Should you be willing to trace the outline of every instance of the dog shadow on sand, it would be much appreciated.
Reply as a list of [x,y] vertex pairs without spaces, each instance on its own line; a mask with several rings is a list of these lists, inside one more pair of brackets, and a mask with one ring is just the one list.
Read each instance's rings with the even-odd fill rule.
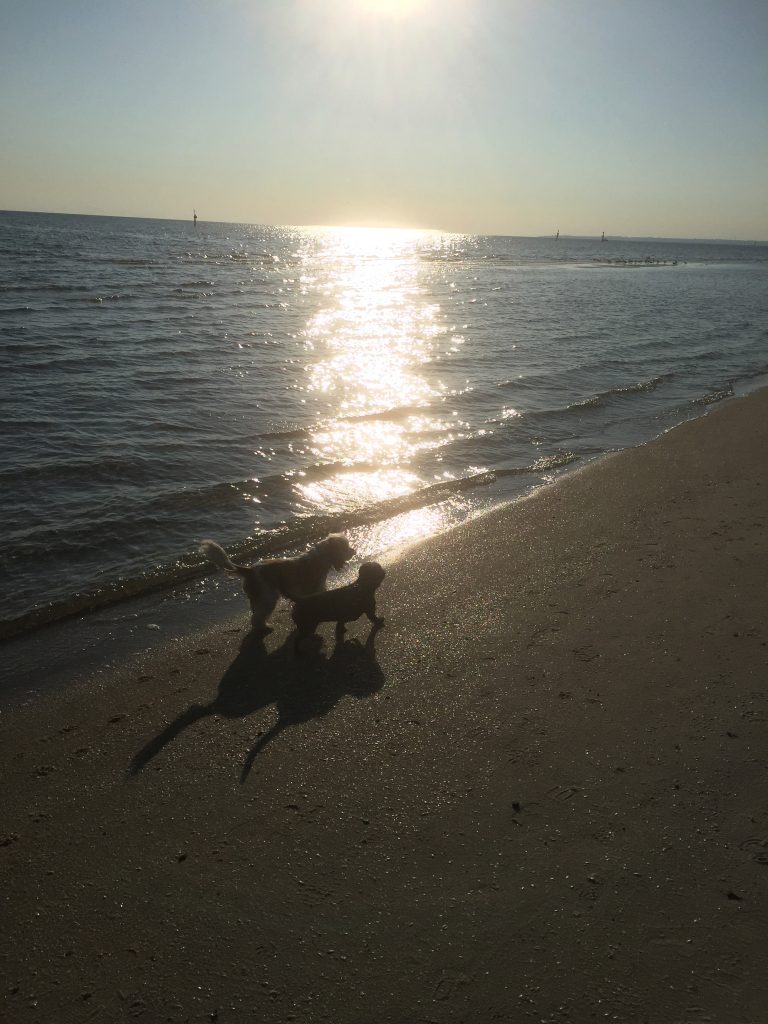
[[329,714],[345,695],[363,699],[372,695],[383,687],[385,678],[376,658],[374,642],[378,629],[373,626],[364,644],[354,639],[337,641],[327,657],[318,644],[299,656],[294,653],[292,635],[275,651],[267,651],[263,638],[252,633],[245,637],[239,653],[222,677],[215,698],[207,704],[192,704],[146,744],[132,759],[128,773],[135,776],[187,728],[203,718],[216,715],[226,718],[245,718],[275,703],[278,715],[276,723],[258,739],[247,754],[241,773],[241,782],[245,782],[257,756],[273,739],[290,727]]

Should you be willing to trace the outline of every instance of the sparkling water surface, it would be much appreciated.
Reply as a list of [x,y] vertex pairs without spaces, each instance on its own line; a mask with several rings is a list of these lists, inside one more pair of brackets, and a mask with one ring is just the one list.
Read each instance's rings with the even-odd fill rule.
[[757,385],[768,370],[768,247],[735,243],[488,237],[380,229],[305,229],[2,212],[0,219],[0,362],[3,376],[0,509],[3,630],[6,636],[55,618],[200,576],[198,541],[211,536],[242,556],[297,550],[335,528],[348,531],[363,556],[442,530],[490,503],[507,500],[605,451],[641,443],[734,393]]

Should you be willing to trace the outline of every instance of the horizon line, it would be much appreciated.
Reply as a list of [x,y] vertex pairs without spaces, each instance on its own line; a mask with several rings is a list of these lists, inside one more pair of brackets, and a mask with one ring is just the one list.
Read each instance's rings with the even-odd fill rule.
[[[555,233],[535,234],[528,235],[498,232],[461,231],[436,227],[372,224],[271,224],[264,222],[246,221],[207,220],[197,215],[196,224],[217,224],[300,230],[331,230],[335,229],[427,232],[467,236],[548,239],[555,240]],[[632,241],[714,242],[722,244],[768,245],[768,239],[723,237],[640,235],[613,234],[605,236],[605,240]],[[146,220],[174,223],[194,223],[192,218],[167,217],[88,213],[65,211],[0,209],[0,214],[28,214],[45,216],[88,217],[107,219]],[[565,233],[557,232],[558,239],[586,240],[601,239],[602,231],[595,234]]]

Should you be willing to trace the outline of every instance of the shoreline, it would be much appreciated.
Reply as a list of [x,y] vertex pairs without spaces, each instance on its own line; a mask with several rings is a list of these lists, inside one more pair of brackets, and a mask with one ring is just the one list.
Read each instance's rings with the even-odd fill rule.
[[526,497],[422,542],[390,561],[379,603],[388,625],[374,636],[359,622],[336,650],[326,628],[324,649],[299,661],[293,657],[284,606],[266,643],[244,643],[246,610],[241,598],[236,617],[1,713],[2,759],[6,790],[2,847],[10,921],[0,944],[6,1013],[13,1021],[166,1020],[384,1022],[486,1020],[554,1021],[707,1019],[755,1024],[768,1000],[762,964],[768,882],[768,847],[765,580],[768,575],[768,487],[763,468],[768,436],[768,390],[761,390],[682,424],[653,442],[600,458]]
[[[75,612],[25,631],[4,636],[0,641],[7,668],[6,682],[0,695],[0,706],[33,695],[42,674],[48,675],[51,659],[60,667],[44,689],[65,685],[85,673],[105,671],[127,657],[147,656],[157,644],[191,637],[194,632],[229,623],[243,598],[236,587],[223,585],[221,575],[203,566],[198,572],[194,566],[188,570],[191,578],[114,601],[89,611]],[[412,547],[488,514],[492,515],[533,496],[537,491],[557,484],[565,476],[585,470],[595,462],[654,442],[671,430],[717,411],[721,399],[738,401],[768,386],[764,377],[758,376],[742,382],[731,394],[717,394],[717,401],[699,402],[697,414],[688,408],[685,418],[668,422],[655,437],[639,441],[632,446],[561,463],[548,470],[542,469],[538,483],[525,483],[525,478],[491,470],[484,475],[495,479],[476,493],[476,504],[458,512],[454,510],[435,533],[416,539],[367,549],[369,539],[361,535],[363,557],[387,560]],[[375,522],[372,528],[387,537],[388,527],[397,521],[398,515]],[[39,608],[27,614],[45,619],[46,608]],[[162,638],[145,633],[148,628],[163,634]],[[519,482],[520,490],[509,492],[510,485]],[[277,537],[266,540],[274,548]],[[79,595],[85,603],[88,595]]]

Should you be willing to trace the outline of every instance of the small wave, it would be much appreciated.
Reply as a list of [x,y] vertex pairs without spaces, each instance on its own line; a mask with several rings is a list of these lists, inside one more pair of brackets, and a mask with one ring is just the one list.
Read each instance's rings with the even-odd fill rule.
[[[9,341],[3,345],[1,355],[24,355],[35,359],[54,355],[65,349],[65,344],[58,341],[51,341],[47,343],[39,342],[35,343],[32,353],[30,355],[30,345],[25,341]],[[11,334],[17,332],[22,333],[26,329],[22,327],[0,328],[0,333],[5,332]],[[16,361],[14,365],[23,365]]]
[[716,349],[710,349],[698,352],[694,351],[680,357],[680,362],[686,364],[690,363],[697,364],[703,362],[712,362],[721,360],[723,357],[723,351]]
[[535,462],[531,468],[536,472],[543,471],[549,471],[560,468],[579,460],[580,456],[571,452],[564,452],[542,457]]
[[646,381],[631,385],[616,388],[613,393],[620,394],[631,394],[656,391],[656,389],[664,380],[664,376],[657,376]]
[[89,592],[76,594],[69,597],[32,610],[17,617],[0,623],[0,642],[9,640],[46,625],[96,611],[128,599],[145,595],[200,576],[202,571],[200,566],[177,564],[130,579],[122,579],[113,584]]
[[500,389],[519,389],[538,390],[544,387],[562,388],[562,381],[550,374],[526,374],[528,375],[498,381],[494,386]]
[[264,441],[287,440],[308,440],[313,434],[331,429],[339,423],[374,422],[397,422],[413,416],[422,415],[429,411],[429,406],[404,406],[382,410],[378,412],[355,415],[343,416],[333,421],[317,423],[307,427],[298,427],[281,430],[262,432],[257,435],[258,440]]
[[431,408],[426,406],[410,406],[394,407],[376,412],[340,417],[341,422],[395,421],[394,422],[414,416],[422,415]]
[[37,284],[30,282],[29,283],[8,285],[0,284],[0,293],[39,292],[60,292],[64,293],[77,292],[85,292],[90,290],[89,285],[76,285],[51,283]]
[[705,406],[710,405],[734,396],[734,389],[732,384],[729,384],[725,387],[711,392],[693,400],[693,404],[701,406]]
[[638,383],[610,388],[586,399],[566,406],[569,411],[587,408],[597,408],[604,407],[613,396],[631,395],[652,392],[664,381],[665,376],[659,376]]
[[226,509],[239,505],[245,497],[255,497],[261,488],[258,481],[248,479],[234,482],[224,482],[195,487],[186,487],[182,489],[173,489],[151,497],[142,503],[136,502],[135,506],[137,516],[140,512],[149,521],[160,515],[171,515],[188,509],[197,513],[203,507],[209,515],[212,509]]
[[52,479],[87,483],[104,482],[109,484],[142,483],[146,481],[147,467],[147,459],[135,459],[131,460],[112,457],[85,457],[81,459],[57,460],[53,457],[50,461],[41,461],[27,465],[16,465],[0,470],[0,484],[5,487],[18,486],[33,482],[38,485]]
[[597,395],[576,403],[568,404],[567,410],[572,411],[589,408],[599,408],[604,407],[606,403],[603,395]]
[[540,458],[532,464],[521,467],[498,469],[493,471],[498,478],[505,477],[533,476],[551,472],[579,460],[580,456],[571,452],[563,452]]
[[[372,462],[363,460],[352,462],[340,462],[342,461],[309,464],[296,471],[289,471],[279,475],[278,479],[283,482],[298,480],[302,483],[313,480],[321,480],[340,475],[371,472],[387,468],[387,463],[380,461]],[[266,487],[276,477],[263,477],[262,482]]]
[[766,375],[768,375],[768,365],[764,365],[752,370],[744,372],[742,375],[745,380],[752,379]]
[[308,439],[309,435],[309,428],[295,428],[281,431],[262,432],[256,435],[258,440],[285,440]]

